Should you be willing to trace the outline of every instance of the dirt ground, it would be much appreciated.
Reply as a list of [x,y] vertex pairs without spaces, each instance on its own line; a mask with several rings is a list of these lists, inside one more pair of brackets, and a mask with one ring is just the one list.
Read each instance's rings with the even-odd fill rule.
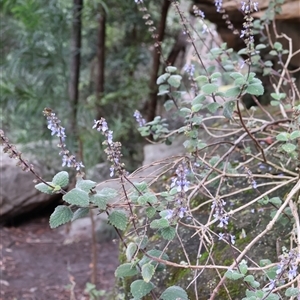
[[[51,230],[48,223],[49,217],[36,218],[17,226],[7,227],[1,227],[1,257],[0,266],[1,270],[0,279],[0,300],[63,300],[67,299],[76,300],[91,299],[84,291],[86,283],[91,281],[91,239],[86,239],[68,244],[64,243],[65,239],[61,229]],[[115,279],[114,272],[118,264],[118,245],[114,241],[98,244],[98,267],[97,289],[106,291],[105,297],[100,297],[100,299],[113,299],[111,292],[113,288]]]

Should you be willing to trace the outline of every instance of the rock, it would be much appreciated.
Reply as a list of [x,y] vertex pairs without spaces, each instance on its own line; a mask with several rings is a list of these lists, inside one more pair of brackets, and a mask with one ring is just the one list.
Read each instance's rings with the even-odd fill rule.
[[[5,222],[12,218],[28,212],[38,207],[42,207],[47,205],[56,199],[57,199],[58,195],[49,195],[40,192],[34,188],[35,183],[32,181],[35,179],[32,173],[23,171],[20,167],[16,166],[17,160],[12,159],[1,151],[1,161],[0,172],[1,176],[0,195],[0,214],[1,222]],[[37,164],[34,169],[38,172],[39,168]]]

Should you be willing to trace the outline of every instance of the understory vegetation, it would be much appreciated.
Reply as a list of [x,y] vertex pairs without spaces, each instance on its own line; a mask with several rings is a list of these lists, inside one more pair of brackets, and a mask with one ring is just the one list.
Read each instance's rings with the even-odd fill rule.
[[[49,194],[60,193],[64,202],[56,208],[49,220],[52,229],[87,215],[91,210],[106,215],[108,222],[116,231],[120,244],[120,266],[115,270],[116,282],[115,299],[161,299],[165,300],[208,299],[236,299],[253,300],[300,299],[300,218],[300,94],[294,77],[296,72],[289,67],[293,57],[299,53],[289,36],[275,31],[276,35],[265,34],[269,28],[276,28],[276,16],[281,13],[282,0],[271,1],[262,19],[254,19],[252,15],[260,9],[259,3],[251,0],[242,1],[237,9],[243,14],[242,30],[237,32],[228,18],[228,26],[243,42],[244,47],[237,52],[218,40],[216,28],[196,5],[192,6],[193,24],[179,1],[125,1],[114,10],[103,2],[88,1],[82,11],[81,63],[97,60],[98,66],[83,68],[77,83],[81,96],[76,100],[67,91],[71,86],[67,79],[72,77],[68,60],[68,32],[63,26],[75,25],[70,2],[60,1],[17,1],[11,6],[8,0],[5,6],[7,23],[4,27],[4,37],[13,43],[7,45],[6,58],[1,62],[2,76],[1,81],[2,101],[6,108],[2,118],[3,129],[0,133],[4,151],[25,171],[31,172],[39,182],[34,187],[40,191]],[[64,170],[59,171],[49,182],[43,178],[8,139],[6,132],[15,132],[16,142],[33,141],[51,135],[57,145]],[[142,137],[151,144],[165,143],[171,147],[178,140],[182,141],[185,152],[138,168],[138,158],[131,164],[130,157],[139,157],[143,146]],[[182,31],[190,48],[185,65],[170,63],[167,53],[172,51],[171,36]],[[110,163],[110,175],[117,184],[107,186],[86,177],[85,170],[103,160]],[[101,40],[88,45],[97,31],[101,36],[100,22],[106,24],[106,68],[98,68],[101,58],[100,48],[96,49]],[[163,18],[160,14],[158,2],[167,2],[171,12],[167,24],[166,39],[163,39]],[[222,1],[213,2],[216,12],[226,17]],[[120,21],[117,10],[126,10],[126,18]],[[158,59],[158,70],[153,70],[149,61]],[[72,177],[67,168],[76,172],[76,184],[72,185]],[[90,20],[96,10],[98,23]],[[268,96],[268,107],[260,104]],[[252,101],[251,108],[246,110],[246,101]],[[48,10],[38,9],[47,4]],[[155,89],[150,81],[154,77]],[[155,114],[152,118],[150,113],[154,108]]]

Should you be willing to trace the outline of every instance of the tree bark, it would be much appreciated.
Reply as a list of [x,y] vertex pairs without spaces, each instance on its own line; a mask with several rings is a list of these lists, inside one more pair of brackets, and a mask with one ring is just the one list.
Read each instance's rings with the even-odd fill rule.
[[71,108],[71,114],[70,123],[72,135],[77,139],[78,138],[77,117],[78,106],[79,98],[79,79],[80,75],[81,43],[81,14],[83,7],[83,0],[74,0],[73,5],[73,19],[72,26],[71,49],[70,74],[69,87],[69,96]]
[[97,77],[96,86],[97,108],[97,119],[99,119],[104,116],[103,115],[103,110],[101,106],[101,96],[102,98],[104,92],[105,76],[105,41],[106,35],[105,31],[106,21],[106,15],[105,11],[101,6],[98,20],[99,24],[98,31],[97,52],[97,73],[96,71]]
[[[149,121],[153,120],[156,114],[158,88],[156,82],[159,70],[160,64],[160,58],[161,54],[156,47],[153,51],[152,58],[152,62],[153,68],[152,68],[149,86],[150,89],[149,98],[144,108],[144,110],[146,114],[147,121]],[[161,18],[157,34],[158,34],[158,36],[157,40],[160,44],[163,40],[165,31],[166,23],[167,16],[169,7],[171,3],[169,0],[164,0],[161,10]]]

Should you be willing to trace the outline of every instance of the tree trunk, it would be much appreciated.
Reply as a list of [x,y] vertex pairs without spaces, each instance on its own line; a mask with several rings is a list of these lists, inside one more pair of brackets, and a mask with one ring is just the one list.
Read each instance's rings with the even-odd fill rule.
[[101,106],[101,96],[102,98],[104,92],[105,74],[105,41],[106,33],[105,35],[106,15],[105,11],[101,6],[98,20],[99,24],[98,31],[97,53],[97,73],[96,71],[97,77],[96,86],[97,108],[97,120],[104,116],[103,114],[103,110]]
[[[144,110],[146,114],[147,121],[149,121],[153,120],[156,114],[158,88],[156,82],[159,70],[160,64],[160,57],[161,53],[155,48],[153,51],[152,59],[152,63],[153,67],[151,73],[150,81],[149,86],[150,90],[149,99],[146,104],[144,108]],[[157,34],[158,34],[158,36],[157,40],[160,44],[163,40],[163,39],[165,31],[167,15],[169,7],[171,2],[168,0],[164,0],[161,11],[161,18]]]
[[81,14],[83,7],[83,0],[74,0],[73,5],[73,19],[72,26],[71,49],[70,76],[69,85],[69,96],[71,108],[70,128],[71,132],[75,139],[78,138],[77,117],[78,104],[79,100],[79,78],[80,74],[81,42]]

